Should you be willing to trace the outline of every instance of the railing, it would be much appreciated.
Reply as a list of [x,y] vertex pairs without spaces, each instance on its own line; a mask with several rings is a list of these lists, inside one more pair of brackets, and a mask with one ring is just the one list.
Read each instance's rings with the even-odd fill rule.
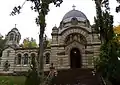
[[102,76],[101,77],[103,85],[107,85],[106,82]]
[[51,82],[51,78],[52,80],[56,75],[57,77],[57,69],[56,71],[55,67],[53,67],[53,64],[51,64],[50,71],[48,75],[43,83],[43,85],[47,85]]
[[[107,85],[107,84],[103,77],[101,76],[100,75],[101,82],[102,80],[102,85]],[[96,71],[92,71],[93,76],[97,75],[96,74]]]

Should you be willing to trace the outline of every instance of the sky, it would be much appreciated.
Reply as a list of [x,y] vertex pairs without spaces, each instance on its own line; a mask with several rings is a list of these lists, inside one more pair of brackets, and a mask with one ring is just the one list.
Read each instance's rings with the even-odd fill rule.
[[[11,11],[13,10],[14,6],[22,5],[25,0],[1,0],[0,5],[0,33],[4,36],[13,28],[15,27],[15,24],[17,24],[16,26],[19,31],[21,34],[21,40],[20,42],[24,41],[22,40],[28,37],[33,37],[37,42],[38,44],[39,28],[35,23],[35,18],[37,17],[37,13],[36,13],[29,8],[33,5],[32,3],[27,1],[21,10],[21,12],[18,16],[18,14],[15,16],[10,16]],[[46,17],[46,21],[47,25],[46,27],[45,34],[46,34],[48,38],[52,38],[51,37],[52,28],[56,25],[58,27],[64,15],[68,12],[74,8],[72,8],[73,4],[77,7],[74,9],[82,11],[87,17],[91,24],[91,26],[94,22],[94,16],[96,16],[96,14],[95,5],[93,0],[63,0],[63,2],[60,7],[55,7],[52,3],[50,6],[50,10],[47,16]],[[120,24],[120,17],[119,19],[120,13],[115,13],[115,7],[119,4],[117,4],[116,0],[110,0],[110,2],[111,14],[114,15],[114,24],[115,26]]]

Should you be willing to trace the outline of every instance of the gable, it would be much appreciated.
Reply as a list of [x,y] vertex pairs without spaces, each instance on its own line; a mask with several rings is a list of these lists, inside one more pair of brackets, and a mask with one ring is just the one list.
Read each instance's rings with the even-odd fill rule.
[[2,57],[12,57],[12,54],[15,54],[15,50],[11,47],[8,47],[4,49],[2,53]]

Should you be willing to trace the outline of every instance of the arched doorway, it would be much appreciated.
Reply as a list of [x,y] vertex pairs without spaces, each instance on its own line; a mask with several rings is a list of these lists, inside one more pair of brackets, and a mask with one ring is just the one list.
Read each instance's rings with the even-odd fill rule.
[[70,52],[70,64],[71,68],[81,68],[81,56],[80,52],[78,48],[73,48]]

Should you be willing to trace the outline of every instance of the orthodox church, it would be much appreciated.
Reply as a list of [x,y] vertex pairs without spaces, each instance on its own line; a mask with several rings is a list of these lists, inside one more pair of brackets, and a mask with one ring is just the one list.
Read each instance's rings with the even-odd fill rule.
[[[49,71],[50,66],[51,62],[57,70],[65,69],[82,68],[94,68],[94,58],[98,56],[99,56],[99,52],[101,41],[100,43],[99,36],[91,26],[88,19],[84,13],[78,10],[74,9],[72,10],[71,10],[65,14],[60,23],[59,27],[56,27],[56,26],[52,28],[52,32],[51,34],[52,38],[51,47],[49,48],[44,49],[44,71]],[[1,59],[0,68],[0,73],[7,72],[14,73],[12,72],[17,72],[28,71],[29,68],[30,70],[30,62],[32,57],[37,57],[38,55],[38,48],[20,48],[19,44],[20,38],[21,40],[21,35],[18,29],[15,27],[8,33],[6,37],[7,39],[6,45],[3,51]]]

